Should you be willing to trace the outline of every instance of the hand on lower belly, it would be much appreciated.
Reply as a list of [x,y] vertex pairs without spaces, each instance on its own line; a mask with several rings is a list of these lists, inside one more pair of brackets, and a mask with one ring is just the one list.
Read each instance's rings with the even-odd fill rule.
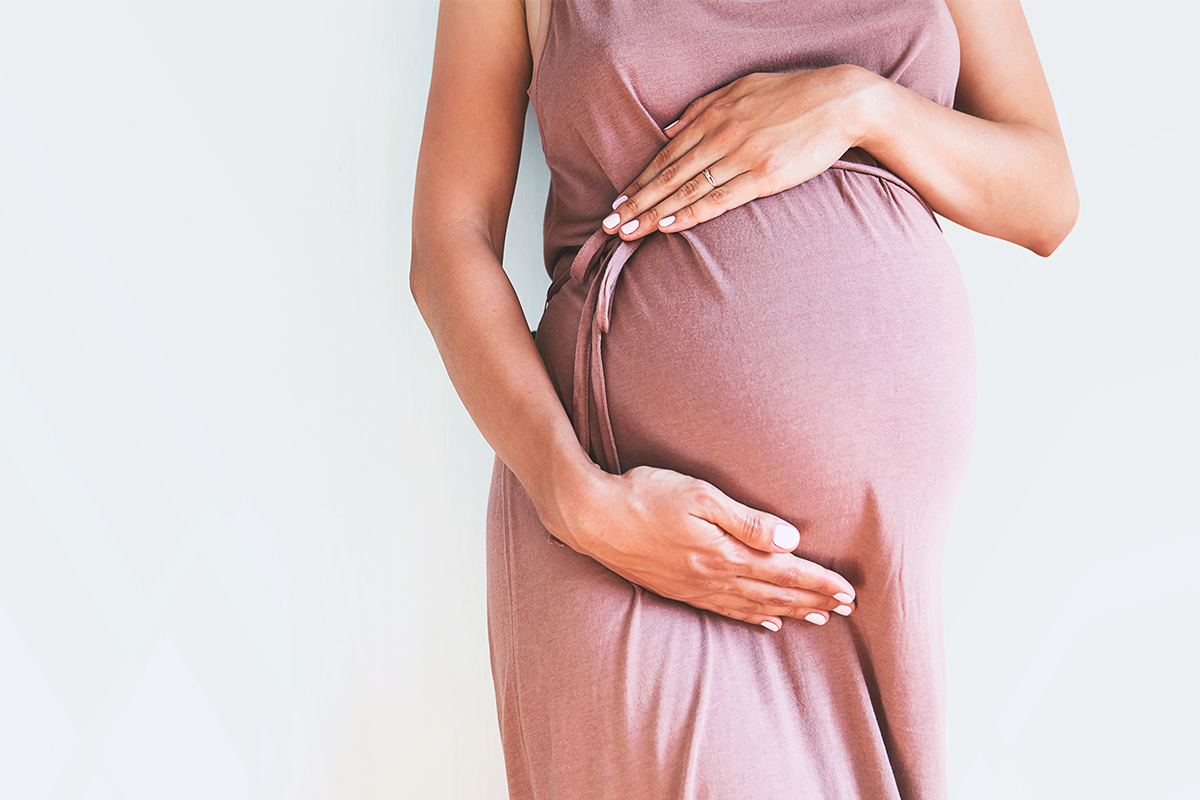
[[575,509],[569,535],[561,536],[572,548],[592,558],[628,580],[662,596],[738,620],[778,630],[785,616],[824,625],[831,611],[847,616],[853,608],[854,589],[843,576],[791,553],[799,544],[798,530],[781,519],[737,503],[709,483],[668,470],[640,467],[618,476],[605,474]]

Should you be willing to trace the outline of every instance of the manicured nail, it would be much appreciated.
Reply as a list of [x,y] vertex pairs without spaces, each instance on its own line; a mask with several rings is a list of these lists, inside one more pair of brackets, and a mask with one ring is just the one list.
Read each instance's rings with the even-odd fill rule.
[[637,219],[633,219],[621,226],[621,232],[627,235],[632,233],[637,230],[639,223]]
[[820,614],[814,612],[806,615],[805,619],[810,622],[816,625],[824,625],[826,622],[826,617]]
[[610,229],[615,227],[619,221],[620,217],[618,213],[614,213],[604,219],[602,223],[603,227]]
[[782,550],[792,551],[799,545],[800,539],[800,535],[797,529],[786,523],[781,522],[775,527],[773,539],[773,544],[778,548]]
[[627,195],[622,195],[613,202],[612,207],[615,210],[617,207],[628,199]]
[[762,621],[761,625],[769,630],[773,632],[778,632],[780,628],[778,624],[770,620]]
[[845,593],[836,593],[832,596],[840,602],[845,604],[849,604],[853,602],[853,597]]
[[659,228],[670,226],[675,221],[676,217],[674,215],[670,215],[662,218],[659,222]]
[[852,607],[845,605],[838,605],[833,611],[838,614],[844,616],[848,616],[852,611]]
[[663,129],[664,131],[668,130],[678,124],[679,120],[676,120],[668,125]]

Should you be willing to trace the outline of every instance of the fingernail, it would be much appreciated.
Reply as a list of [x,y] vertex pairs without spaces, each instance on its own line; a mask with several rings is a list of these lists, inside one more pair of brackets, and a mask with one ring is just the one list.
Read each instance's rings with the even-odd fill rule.
[[792,526],[786,523],[778,523],[774,530],[773,545],[780,549],[790,551],[798,547],[800,540],[800,535],[798,530]]
[[778,632],[780,628],[778,624],[770,620],[762,621],[761,625],[769,630],[773,632]]
[[627,195],[622,195],[613,202],[612,207],[615,210],[617,207],[628,199]]
[[621,226],[621,232],[628,235],[637,230],[639,223],[637,219],[633,219]]
[[848,604],[853,602],[853,597],[845,593],[836,593],[832,596],[841,603]]
[[814,613],[806,615],[805,619],[810,622],[816,625],[824,625],[826,622],[826,617],[820,614]]
[[620,218],[619,214],[614,213],[604,219],[602,223],[603,227],[611,229],[616,226]]
[[664,131],[668,130],[678,124],[679,120],[676,120],[668,125],[663,129]]
[[848,616],[852,610],[850,606],[844,605],[838,605],[833,611],[838,614],[844,616]]
[[669,226],[675,221],[676,217],[674,215],[670,215],[663,218],[659,221],[659,228]]

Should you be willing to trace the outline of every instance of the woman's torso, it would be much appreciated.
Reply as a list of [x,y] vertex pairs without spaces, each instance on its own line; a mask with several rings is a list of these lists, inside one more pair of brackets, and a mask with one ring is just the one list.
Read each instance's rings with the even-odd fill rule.
[[586,415],[580,436],[603,466],[624,469],[642,464],[670,468],[710,481],[738,500],[789,519],[803,532],[798,554],[843,573],[858,590],[858,609],[796,650],[796,639],[782,658],[804,660],[806,647],[843,648],[868,665],[862,697],[871,697],[901,796],[935,796],[944,779],[941,757],[942,705],[939,573],[943,535],[968,458],[974,406],[974,360],[970,313],[960,273],[929,209],[901,180],[855,155],[794,189],[747,204],[681,234],[652,233],[632,249],[609,240],[589,260],[575,256],[597,231],[613,200],[667,141],[661,130],[693,100],[747,73],[858,64],[945,105],[952,105],[959,61],[955,29],[942,0],[616,2],[559,0],[543,11],[544,41],[531,91],[551,178],[545,226],[546,263],[556,286],[538,328],[537,343],[565,406],[577,422]]

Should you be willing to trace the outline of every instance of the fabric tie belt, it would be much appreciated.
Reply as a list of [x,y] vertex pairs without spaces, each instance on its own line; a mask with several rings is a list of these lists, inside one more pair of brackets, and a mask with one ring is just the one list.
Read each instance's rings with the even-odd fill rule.
[[[620,474],[621,470],[608,409],[603,359],[603,338],[610,328],[613,297],[616,283],[625,265],[642,240],[627,242],[598,228],[583,245],[574,258],[570,270],[550,287],[547,303],[565,283],[568,278],[581,283],[590,281],[578,328],[574,361],[573,393],[574,427],[579,442],[602,468],[611,473]],[[592,441],[592,409],[599,434],[598,447]]]

